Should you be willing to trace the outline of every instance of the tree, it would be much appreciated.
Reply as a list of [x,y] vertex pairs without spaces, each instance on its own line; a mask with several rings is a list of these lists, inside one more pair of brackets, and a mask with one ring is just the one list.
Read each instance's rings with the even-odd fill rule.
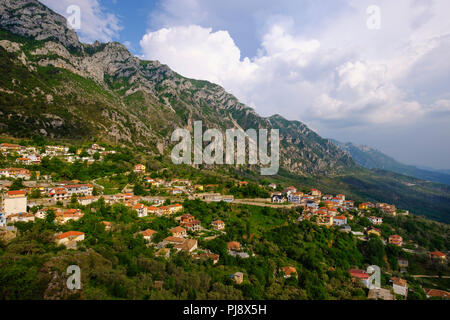
[[12,184],[9,189],[11,191],[20,190],[24,188],[25,188],[25,187],[22,182],[23,182],[22,179],[16,179]]
[[93,156],[94,161],[95,160],[99,160],[100,158],[100,153],[99,152],[95,152]]

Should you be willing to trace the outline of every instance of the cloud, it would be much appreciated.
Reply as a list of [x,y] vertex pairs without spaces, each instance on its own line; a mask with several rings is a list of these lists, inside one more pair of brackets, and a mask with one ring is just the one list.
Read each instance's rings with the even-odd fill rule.
[[118,38],[118,33],[122,28],[120,25],[118,17],[114,14],[108,11],[96,0],[78,0],[75,2],[72,0],[41,0],[43,3],[56,12],[66,17],[66,18],[71,15],[67,13],[67,8],[72,5],[76,5],[80,7],[81,11],[81,30],[76,30],[78,35],[80,36],[81,41],[91,43],[97,40],[103,42],[107,42],[112,40]]

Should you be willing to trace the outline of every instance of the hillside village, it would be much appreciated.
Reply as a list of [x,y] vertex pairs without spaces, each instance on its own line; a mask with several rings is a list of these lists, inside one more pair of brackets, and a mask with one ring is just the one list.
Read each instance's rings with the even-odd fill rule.
[[[2,194],[2,202],[0,214],[0,235],[6,242],[21,236],[16,223],[34,223],[39,220],[52,220],[55,225],[60,226],[54,234],[54,243],[76,251],[88,235],[78,230],[67,230],[64,226],[80,221],[97,210],[93,205],[99,201],[108,206],[119,204],[131,209],[138,219],[145,221],[163,217],[174,224],[163,231],[166,236],[161,237],[161,232],[147,228],[135,232],[134,236],[143,238],[149,248],[153,248],[155,257],[169,259],[181,251],[195,259],[210,260],[215,266],[222,258],[218,252],[200,246],[200,242],[210,241],[226,234],[230,227],[226,218],[217,218],[207,224],[183,206],[186,201],[201,201],[207,203],[225,202],[237,206],[253,206],[274,208],[278,210],[291,210],[295,213],[293,223],[300,224],[308,222],[324,228],[331,228],[350,235],[359,241],[367,242],[374,236],[379,238],[385,246],[392,245],[411,254],[424,250],[418,244],[395,233],[395,229],[390,229],[387,236],[383,219],[410,215],[408,211],[396,209],[395,205],[383,203],[357,202],[347,198],[344,194],[324,194],[317,189],[299,191],[300,186],[283,187],[274,183],[256,186],[271,196],[264,198],[243,198],[217,192],[216,185],[203,185],[182,177],[170,179],[154,178],[144,164],[135,163],[132,172],[125,173],[135,175],[145,188],[161,195],[138,195],[128,183],[119,193],[105,194],[105,187],[96,179],[89,181],[72,180],[68,181],[54,180],[51,175],[43,175],[38,171],[27,168],[39,168],[42,162],[56,157],[67,163],[83,162],[88,165],[103,161],[104,157],[117,152],[95,144],[84,150],[75,150],[65,146],[26,147],[3,142],[0,147],[3,158],[14,159],[10,167],[0,168],[0,186]],[[408,295],[408,280],[393,276],[390,280],[390,287],[369,290],[367,298],[372,299],[406,299]],[[253,248],[236,240],[227,242],[227,255],[245,260],[255,255]],[[353,280],[369,288],[369,274],[363,269],[349,268],[348,272]],[[433,251],[426,252],[432,263],[447,265],[448,252]],[[280,266],[279,273],[284,279],[299,276],[296,268],[291,265]],[[432,288],[423,288],[428,297],[449,298],[449,292]],[[229,276],[239,286],[245,281],[246,275],[239,270]],[[400,257],[397,261],[403,274],[408,274],[408,260]],[[114,222],[105,220],[103,224],[106,232],[116,232]],[[251,183],[247,181],[236,181],[234,188],[245,188]],[[354,221],[364,221],[363,225]]]

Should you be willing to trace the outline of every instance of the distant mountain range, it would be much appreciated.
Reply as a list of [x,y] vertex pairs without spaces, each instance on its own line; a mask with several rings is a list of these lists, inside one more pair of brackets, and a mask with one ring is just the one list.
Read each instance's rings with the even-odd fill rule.
[[364,167],[370,169],[381,169],[426,180],[450,185],[450,170],[440,170],[424,167],[418,167],[401,163],[389,156],[377,150],[364,145],[359,145],[352,143],[344,143],[334,140],[330,140],[336,145],[349,154],[355,161],[355,162]]

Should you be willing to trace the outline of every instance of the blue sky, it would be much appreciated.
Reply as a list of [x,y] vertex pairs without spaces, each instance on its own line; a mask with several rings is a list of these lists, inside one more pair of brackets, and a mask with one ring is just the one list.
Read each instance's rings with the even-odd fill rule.
[[277,113],[289,119],[302,121],[323,136],[368,145],[384,152],[405,163],[450,169],[450,62],[448,58],[450,51],[450,2],[446,0],[277,0],[158,0],[150,1],[128,0],[41,0],[56,11],[64,15],[67,6],[76,3],[81,7],[81,30],[77,31],[83,42],[120,40],[134,54],[145,59],[158,60],[185,76],[200,79],[205,79],[219,84],[262,115],[267,116]]

